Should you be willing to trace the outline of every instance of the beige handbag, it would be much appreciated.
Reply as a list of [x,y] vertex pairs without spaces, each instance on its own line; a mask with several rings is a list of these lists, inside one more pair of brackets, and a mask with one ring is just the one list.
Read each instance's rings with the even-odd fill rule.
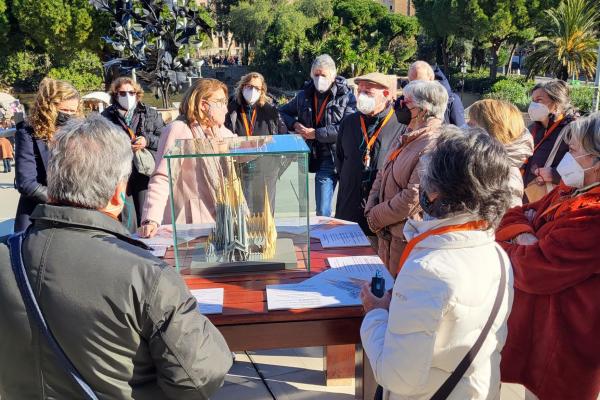
[[[530,203],[537,201],[553,190],[556,185],[546,182],[542,185],[537,183],[536,179],[534,179],[525,187],[524,191]],[[550,167],[553,163],[563,138],[565,129],[562,130],[558,136],[546,162],[545,161],[544,167]]]

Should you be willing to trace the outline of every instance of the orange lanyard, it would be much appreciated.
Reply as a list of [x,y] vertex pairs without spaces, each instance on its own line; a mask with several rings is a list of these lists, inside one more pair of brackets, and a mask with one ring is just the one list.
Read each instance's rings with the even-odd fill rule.
[[[328,94],[321,105],[321,106],[316,116],[315,121],[315,122],[317,126],[320,124],[329,98],[329,94]],[[318,101],[316,93],[314,95],[314,107],[315,111],[317,110],[318,102]]]
[[480,230],[488,227],[486,222],[482,220],[477,221],[472,221],[464,224],[444,226],[425,232],[415,237],[409,241],[401,256],[398,267],[398,271],[400,271],[412,251],[416,245],[425,239],[430,236],[439,235],[451,232],[460,231]]
[[369,139],[363,115],[360,115],[360,122],[363,135],[366,145],[366,150],[364,162],[367,163],[367,159],[370,158],[370,153],[371,149],[377,138],[383,128],[389,121],[394,111],[393,106],[389,111],[384,119],[378,128],[374,132],[373,134]]
[[[565,117],[562,115],[558,117],[558,118],[550,127],[544,134],[542,138],[539,143],[535,146],[533,150],[533,155],[541,145],[544,141],[545,142],[562,121]],[[528,158],[524,163],[521,169],[522,174],[526,173],[525,172],[526,167],[529,162],[530,158]],[[537,133],[537,130],[533,133],[534,138]]]
[[246,114],[243,108],[243,106],[241,110],[243,119],[242,117],[246,133],[246,136],[252,136],[255,122],[256,118],[256,108],[254,109],[252,114],[251,121],[249,122]]

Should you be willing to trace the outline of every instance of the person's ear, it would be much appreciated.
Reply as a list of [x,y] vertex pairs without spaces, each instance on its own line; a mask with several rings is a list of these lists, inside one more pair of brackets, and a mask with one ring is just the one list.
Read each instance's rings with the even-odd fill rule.
[[127,182],[126,181],[122,181],[117,184],[117,185],[113,194],[109,202],[111,206],[115,206],[116,207],[121,206],[124,202],[127,184]]

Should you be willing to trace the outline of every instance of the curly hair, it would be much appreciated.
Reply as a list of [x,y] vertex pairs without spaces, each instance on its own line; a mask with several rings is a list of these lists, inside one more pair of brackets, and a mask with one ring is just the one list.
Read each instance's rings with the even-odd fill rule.
[[267,85],[263,75],[257,72],[250,72],[242,77],[237,85],[235,89],[235,97],[237,102],[242,105],[246,103],[243,96],[243,92],[244,86],[248,84],[252,79],[256,78],[261,81],[261,87],[260,91],[261,93],[257,105],[260,107],[264,106],[268,101],[267,92]]
[[434,148],[427,158],[427,168],[421,180],[421,184],[427,193],[437,193],[439,200],[435,201],[435,218],[445,218],[462,213],[469,213],[487,222],[490,228],[497,226],[508,207],[510,202],[509,175],[510,165],[503,146],[482,129],[472,128],[464,130],[451,125],[447,125],[442,128],[442,132]]
[[[35,138],[38,139],[50,140],[53,136],[57,129],[55,124],[58,113],[58,106],[62,101],[74,99],[82,100],[79,93],[69,82],[48,78],[44,78],[40,84],[30,116],[29,122],[33,129]],[[81,113],[81,103],[78,108],[78,113]]]
[[136,93],[136,98],[139,103],[143,98],[144,92],[140,84],[133,80],[133,78],[126,76],[121,77],[117,78],[111,83],[110,87],[109,92],[111,99],[112,104],[118,104],[118,92],[121,86],[126,84],[130,84],[134,89]]

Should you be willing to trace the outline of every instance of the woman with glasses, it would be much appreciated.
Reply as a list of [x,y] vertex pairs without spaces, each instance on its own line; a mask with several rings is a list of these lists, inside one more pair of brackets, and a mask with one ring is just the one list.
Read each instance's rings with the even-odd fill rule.
[[[187,91],[180,106],[180,117],[165,127],[162,132],[158,147],[156,168],[150,179],[146,201],[143,209],[140,233],[141,237],[151,237],[155,235],[159,226],[163,223],[172,223],[171,211],[168,206],[169,194],[169,181],[165,153],[173,147],[177,139],[220,139],[235,136],[232,132],[224,126],[228,101],[226,84],[214,79],[199,79]],[[215,218],[215,204],[218,188],[223,176],[223,172],[217,158],[191,159],[182,160],[178,168],[179,173],[174,190],[174,199],[177,223],[212,223]]]
[[[154,109],[142,103],[143,93],[141,86],[130,77],[119,77],[112,82],[109,92],[112,104],[101,114],[119,127],[128,135],[131,141],[131,148],[134,153],[147,149],[153,156],[157,150],[161,130],[164,126],[162,116]],[[141,213],[149,183],[149,176],[140,172],[134,162],[131,175],[128,182],[127,193],[132,199],[136,212],[135,223],[139,226],[141,222]],[[136,229],[132,226],[128,227]]]
[[288,132],[285,124],[279,115],[277,108],[271,103],[270,99],[267,95],[267,86],[264,77],[260,73],[254,72],[250,72],[241,78],[235,90],[235,94],[231,98],[228,105],[228,114],[225,122],[225,126],[238,136],[261,136],[278,134]]
[[14,231],[18,232],[26,229],[30,224],[30,216],[37,205],[48,202],[46,167],[48,159],[48,143],[53,137],[57,130],[73,116],[81,115],[81,101],[79,92],[68,82],[46,78],[40,84],[29,119],[16,133],[15,140],[16,186],[20,194],[15,220]]

